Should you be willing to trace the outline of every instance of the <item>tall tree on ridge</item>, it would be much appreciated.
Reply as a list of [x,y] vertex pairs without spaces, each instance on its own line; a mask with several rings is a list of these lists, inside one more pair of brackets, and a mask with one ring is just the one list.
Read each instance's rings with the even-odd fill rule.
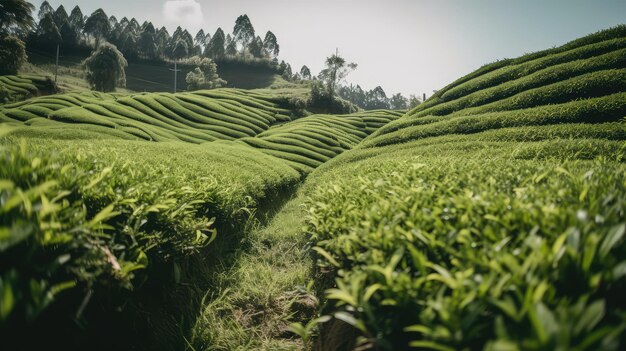
[[60,5],[56,10],[53,15],[54,21],[60,29],[62,25],[67,21],[69,21],[69,17],[63,5]]
[[84,25],[84,17],[81,10],[79,6],[78,5],[73,8],[69,17],[69,21],[72,27],[76,32],[78,36],[81,36],[82,34],[83,29]]
[[252,39],[253,40],[255,37],[255,31],[248,16],[244,14],[238,17],[235,24],[233,32],[234,40],[242,45],[242,54],[245,53],[245,50]]
[[325,62],[326,68],[320,73],[320,77],[324,80],[326,84],[327,92],[330,96],[334,96],[336,92],[336,88],[339,83],[352,71],[357,68],[357,63],[347,63],[345,59],[341,57],[337,52],[335,54],[327,58]]
[[95,38],[96,49],[99,46],[100,42],[103,38],[106,38],[111,30],[109,19],[105,12],[101,9],[98,9],[89,16],[85,22],[84,29],[85,33],[90,34]]
[[223,57],[225,53],[225,36],[223,30],[220,28],[218,28],[208,44],[205,50],[205,56],[212,58],[213,60],[218,59]]
[[204,46],[206,45],[205,38],[206,40],[206,35],[203,29],[200,29],[196,35],[194,39],[195,40],[195,44],[199,45]]
[[391,109],[398,110],[407,109],[408,107],[408,99],[405,97],[400,94],[402,93],[397,93],[390,98],[389,103]]
[[258,36],[252,40],[248,46],[249,51],[252,56],[256,58],[261,58],[265,56],[266,51],[264,48],[262,39]]
[[277,57],[279,53],[279,45],[278,45],[276,36],[270,31],[268,31],[263,42],[263,45],[266,51],[275,57]]
[[43,43],[56,45],[62,43],[62,37],[58,28],[51,13],[46,13],[40,21],[38,27],[37,32],[37,36]]
[[48,1],[43,1],[39,8],[38,17],[40,21],[42,20],[47,13],[54,14],[54,10]]
[[312,78],[310,70],[306,65],[303,65],[300,71],[300,76],[303,78],[301,79],[309,80]]
[[176,60],[179,60],[188,56],[189,52],[189,48],[186,41],[182,39],[178,39],[174,44],[171,54],[171,57]]
[[156,35],[156,31],[152,23],[147,22],[143,27],[138,41],[138,48],[141,56],[145,58],[154,59],[157,55]]

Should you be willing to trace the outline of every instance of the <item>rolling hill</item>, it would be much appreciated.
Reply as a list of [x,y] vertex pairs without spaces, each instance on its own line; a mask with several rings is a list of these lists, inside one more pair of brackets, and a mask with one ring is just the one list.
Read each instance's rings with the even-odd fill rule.
[[[276,92],[222,89],[184,93],[105,94],[90,92],[58,94],[0,106],[0,255],[1,327],[11,338],[5,344],[31,348],[54,345],[81,348],[238,349],[368,349],[483,350],[621,349],[626,343],[625,269],[626,157],[626,26],[619,26],[543,51],[489,64],[455,81],[411,111],[371,111],[345,115],[308,115]],[[19,338],[25,332],[39,337]]]
[[422,105],[377,130],[356,147],[319,167],[305,182],[308,231],[317,245],[321,274],[327,302],[322,311],[335,318],[323,327],[318,349],[335,350],[347,347],[375,345],[384,349],[412,348],[438,350],[473,349],[497,350],[542,349],[618,349],[625,344],[624,306],[616,297],[626,293],[620,264],[626,257],[623,244],[626,198],[625,172],[626,104],[625,25],[579,39],[563,46],[487,65],[447,86]]

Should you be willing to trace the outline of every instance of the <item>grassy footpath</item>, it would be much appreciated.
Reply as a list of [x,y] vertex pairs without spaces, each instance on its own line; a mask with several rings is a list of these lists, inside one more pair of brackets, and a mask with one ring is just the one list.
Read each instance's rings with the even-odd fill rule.
[[191,342],[195,350],[302,350],[302,342],[287,330],[290,322],[307,320],[313,316],[317,307],[317,301],[306,289],[312,267],[306,247],[306,238],[301,235],[301,229],[304,224],[303,198],[298,196],[289,200],[269,222],[263,225],[259,222],[252,224],[250,232],[243,238],[238,246],[238,250],[225,257],[221,263],[223,270],[217,279],[215,286],[220,288],[210,290],[207,302],[198,319]]

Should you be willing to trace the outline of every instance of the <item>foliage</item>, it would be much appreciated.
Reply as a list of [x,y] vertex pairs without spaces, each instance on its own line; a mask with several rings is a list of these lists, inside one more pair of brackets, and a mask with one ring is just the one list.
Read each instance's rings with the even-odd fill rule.
[[105,92],[110,92],[115,91],[116,86],[125,86],[126,81],[125,72],[127,65],[127,61],[114,45],[105,43],[93,52],[92,55],[83,62],[86,70],[86,79],[94,90]]
[[399,93],[397,93],[390,98],[389,101],[390,108],[396,110],[400,110],[407,109],[408,107],[409,100],[403,96]]
[[349,73],[357,68],[357,63],[347,63],[344,58],[343,58],[336,53],[325,60],[325,67],[320,73],[320,79],[325,82],[328,95],[330,96],[334,96],[336,92],[336,87],[346,78]]
[[214,61],[207,58],[194,57],[190,62],[192,64],[197,66],[193,71],[187,74],[186,81],[188,85],[187,90],[212,89],[219,88],[227,84],[227,82],[220,78],[217,72],[217,66]]
[[0,76],[0,88],[2,91],[2,96],[0,99],[0,104],[22,100],[35,96],[53,94],[59,91],[58,89],[53,81],[48,77],[20,74],[22,75],[8,75]]
[[233,31],[234,41],[241,44],[242,52],[247,48],[249,43],[255,38],[255,31],[252,25],[248,16],[244,14],[238,17],[235,24]]
[[46,13],[39,22],[36,34],[39,42],[46,46],[51,44],[56,46],[56,44],[60,44],[62,41],[62,36],[58,27],[55,22],[52,14]]
[[273,32],[269,31],[268,31],[265,36],[264,40],[263,41],[263,48],[274,57],[277,57],[279,53],[280,49],[280,47],[278,43],[277,44],[277,39]]
[[22,65],[27,61],[27,57],[24,44],[20,39],[14,36],[0,37],[0,75],[12,75],[16,74]]
[[300,71],[300,75],[302,79],[307,80],[311,80],[312,77],[310,69],[305,65],[303,65]]
[[248,46],[248,50],[253,57],[258,58],[262,58],[266,56],[267,52],[264,47],[263,42],[261,38],[257,36],[256,38],[252,40]]
[[22,32],[26,32],[34,27],[34,21],[31,15],[35,8],[32,4],[24,0],[0,0],[0,37],[4,36],[16,29]]
[[106,14],[102,9],[96,9],[85,21],[84,27],[83,29],[86,34],[89,34],[95,37],[96,43],[95,47],[98,48],[100,41],[108,36],[111,30],[111,27],[108,16]]
[[206,47],[204,54],[206,56],[213,59],[221,58],[225,52],[225,43],[226,39],[223,30],[220,28],[218,28]]
[[183,58],[188,56],[189,50],[188,43],[184,40],[180,39],[175,42],[172,49],[171,56],[174,60],[179,60]]
[[[326,316],[351,326],[359,336],[352,341],[353,347],[389,349],[414,348],[436,350],[476,349],[493,350],[620,350],[625,343],[626,313],[619,297],[626,293],[623,270],[626,254],[624,250],[626,193],[624,161],[626,134],[622,116],[626,113],[624,77],[619,65],[622,48],[616,45],[621,32],[614,29],[556,48],[500,63],[491,69],[479,69],[400,118],[380,127],[355,148],[316,168],[303,188],[308,195],[308,231],[314,244],[324,295],[329,300],[322,310]],[[321,326],[320,337],[323,341],[330,327]]]

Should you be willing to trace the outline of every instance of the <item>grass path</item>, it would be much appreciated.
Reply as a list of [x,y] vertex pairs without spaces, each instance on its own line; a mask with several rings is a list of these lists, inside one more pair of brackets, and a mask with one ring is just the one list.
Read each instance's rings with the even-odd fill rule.
[[220,262],[224,269],[216,270],[222,272],[216,279],[218,290],[209,292],[205,298],[206,303],[198,318],[189,346],[195,350],[299,350],[303,348],[301,341],[288,331],[289,322],[308,320],[317,308],[317,300],[307,292],[307,283],[310,278],[312,265],[307,248],[306,238],[301,235],[304,223],[303,196],[296,196],[285,204],[265,226],[258,222],[250,224],[249,234],[243,236],[242,241],[238,248]]

